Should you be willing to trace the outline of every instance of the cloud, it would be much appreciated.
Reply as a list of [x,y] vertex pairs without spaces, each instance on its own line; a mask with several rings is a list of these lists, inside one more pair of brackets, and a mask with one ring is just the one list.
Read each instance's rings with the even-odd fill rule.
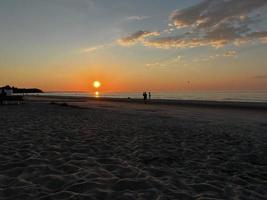
[[150,16],[129,16],[131,17],[127,17],[126,20],[129,21],[139,21],[151,18]]
[[[216,48],[222,47],[223,46],[229,43],[230,41],[223,37],[213,37],[209,36],[201,37],[195,36],[194,34],[186,33],[186,34],[174,36],[164,37],[153,38],[148,40],[146,40],[143,42],[145,46],[149,46],[151,47],[167,49],[172,48],[192,48],[204,46],[212,46]],[[236,45],[238,42],[241,43],[241,40],[236,40]]]
[[114,44],[115,43],[107,43],[109,44],[98,45],[86,48],[82,50],[82,52],[87,53],[89,53],[104,49],[112,47]]
[[165,37],[155,38],[148,40],[144,41],[144,45],[147,46],[158,48],[162,48],[166,49],[173,48],[186,48],[193,47],[202,46],[206,44],[206,41],[196,38],[188,38],[183,35],[181,36],[175,36]]
[[267,44],[267,36],[262,38],[261,37],[261,42],[265,44]]
[[226,51],[226,52],[219,54],[212,55],[208,56],[203,56],[193,59],[193,62],[205,62],[218,59],[228,57],[235,58],[237,56],[237,52],[235,51]]
[[163,63],[157,62],[153,63],[149,63],[145,65],[148,67],[166,67],[167,65]]
[[97,51],[101,49],[105,48],[105,45],[97,45],[99,46],[90,47],[83,50],[83,52],[92,52]]
[[187,8],[183,10],[177,10],[172,13],[170,17],[170,19],[174,25],[178,28],[182,28],[193,25],[198,22],[197,21],[201,20],[201,13],[208,7],[211,2],[211,0],[207,1],[205,1],[191,7]]
[[260,32],[254,32],[249,34],[248,36],[251,38],[256,38],[260,39],[262,43],[267,43],[267,31],[264,31]]
[[[139,32],[122,39],[122,43],[136,44],[137,41],[143,43],[143,45],[158,48],[163,48],[167,49],[172,48],[191,48],[205,46],[211,46],[215,48],[219,48],[229,44],[239,45],[253,41],[258,41],[263,43],[267,43],[267,31],[263,30],[259,30],[255,31],[253,28],[254,25],[260,23],[263,19],[263,9],[267,9],[267,0],[204,0],[202,2],[190,7],[180,10],[176,10],[171,14],[170,19],[169,28],[159,34],[159,32],[155,32],[158,34],[150,34],[154,37],[144,37],[148,32]],[[183,29],[182,33],[174,35],[173,33],[177,29]],[[141,40],[138,39],[140,36]]]
[[[228,44],[233,44],[237,46],[246,43],[250,42],[254,40],[257,40],[265,44],[267,43],[267,32],[254,32],[247,34],[242,35],[238,33],[239,29],[228,27],[220,27],[219,29],[208,32],[203,36],[197,36],[193,34],[186,34],[173,36],[157,37],[153,37],[149,39],[142,38],[141,42],[142,42],[144,46],[167,49],[172,48],[192,48],[204,46],[211,46],[215,48],[219,48],[224,46]],[[136,41],[131,43],[132,44],[136,44]],[[159,36],[159,34],[155,35],[150,36]]]
[[182,62],[182,56],[179,55],[174,58],[159,62],[149,63],[145,65],[148,67],[165,67],[180,63]]
[[266,8],[267,2],[266,0],[216,0],[204,0],[204,1],[194,6],[181,10],[177,10],[173,12],[170,18],[173,25],[178,29],[186,27],[191,29],[191,32],[195,34],[195,38],[185,38],[183,35],[182,39],[176,37],[176,40],[168,38],[157,40],[166,46],[166,43],[178,47],[182,46],[187,47],[204,46],[209,45],[217,48],[232,43],[237,45],[243,43],[253,40],[258,39],[263,42],[266,42],[267,35],[265,31],[253,32],[249,26],[253,24],[257,21],[260,21],[260,14],[254,12],[262,8]]
[[254,79],[267,79],[267,75],[260,75],[252,77]]
[[251,13],[257,9],[261,8],[267,4],[267,0],[205,0],[198,4],[188,8],[181,10],[177,10],[173,12],[170,18],[173,23],[177,28],[188,27],[193,26],[199,28],[207,28],[220,24],[218,23],[223,23],[232,21],[236,21],[240,22],[247,18],[249,18]]
[[118,40],[118,43],[121,45],[127,46],[136,44],[136,43],[144,41],[145,38],[153,36],[158,36],[159,34],[159,32],[143,31],[139,31],[137,32],[132,34],[126,37],[124,37]]
[[238,54],[237,53],[236,51],[228,51],[224,53],[223,56],[226,57],[234,57]]

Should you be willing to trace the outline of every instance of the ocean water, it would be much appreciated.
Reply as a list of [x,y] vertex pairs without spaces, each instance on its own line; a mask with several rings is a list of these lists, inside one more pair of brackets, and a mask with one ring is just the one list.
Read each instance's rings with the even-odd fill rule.
[[[152,99],[160,99],[183,100],[197,100],[218,101],[224,101],[247,102],[267,102],[267,90],[262,90],[258,91],[254,90],[253,91],[245,90],[240,91],[209,91],[179,92],[151,92]],[[45,96],[54,95],[59,96],[82,97],[96,97],[95,93],[77,92],[46,92],[48,93],[36,94],[35,95]],[[101,93],[101,91],[97,97],[101,97],[124,98],[142,98],[142,92],[120,93]]]

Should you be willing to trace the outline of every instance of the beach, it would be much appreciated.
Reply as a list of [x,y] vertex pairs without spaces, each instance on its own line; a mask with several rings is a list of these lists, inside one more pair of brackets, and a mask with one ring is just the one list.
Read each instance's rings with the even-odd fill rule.
[[267,199],[267,109],[241,106],[219,106],[165,103],[151,103],[145,104],[141,101],[117,101],[96,99],[48,97],[28,97],[23,105],[0,105],[0,199],[6,200],[21,199],[55,200],[70,199],[119,199],[158,200],[177,199],[181,200]]

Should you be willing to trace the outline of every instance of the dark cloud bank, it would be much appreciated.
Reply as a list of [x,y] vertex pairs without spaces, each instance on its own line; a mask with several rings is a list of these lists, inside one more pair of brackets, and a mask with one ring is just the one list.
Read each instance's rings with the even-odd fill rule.
[[132,45],[139,42],[146,46],[150,46],[158,48],[185,48],[203,46],[212,46],[217,48],[229,44],[239,45],[253,41],[259,41],[263,43],[267,43],[267,31],[263,30],[255,30],[254,25],[260,23],[264,18],[264,11],[266,11],[267,4],[267,0],[205,0],[200,3],[182,10],[175,10],[170,16],[170,26],[173,33],[176,29],[180,30],[187,29],[186,33],[167,36],[163,36],[162,32],[143,31],[139,31],[126,37],[120,39],[118,43],[125,45]]

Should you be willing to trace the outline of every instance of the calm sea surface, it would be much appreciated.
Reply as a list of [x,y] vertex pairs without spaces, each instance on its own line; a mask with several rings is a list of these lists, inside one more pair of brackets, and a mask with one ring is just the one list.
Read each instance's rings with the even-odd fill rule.
[[[151,92],[152,96],[152,99],[161,99],[192,100],[198,100],[221,101],[228,101],[251,102],[267,102],[267,90],[255,91],[247,91],[208,91],[186,92]],[[52,95],[61,96],[84,97],[95,97],[95,93],[75,92],[46,92],[48,93],[36,94],[35,95],[45,96]],[[138,93],[100,93],[98,97],[103,97],[124,98],[142,98],[142,92]]]

